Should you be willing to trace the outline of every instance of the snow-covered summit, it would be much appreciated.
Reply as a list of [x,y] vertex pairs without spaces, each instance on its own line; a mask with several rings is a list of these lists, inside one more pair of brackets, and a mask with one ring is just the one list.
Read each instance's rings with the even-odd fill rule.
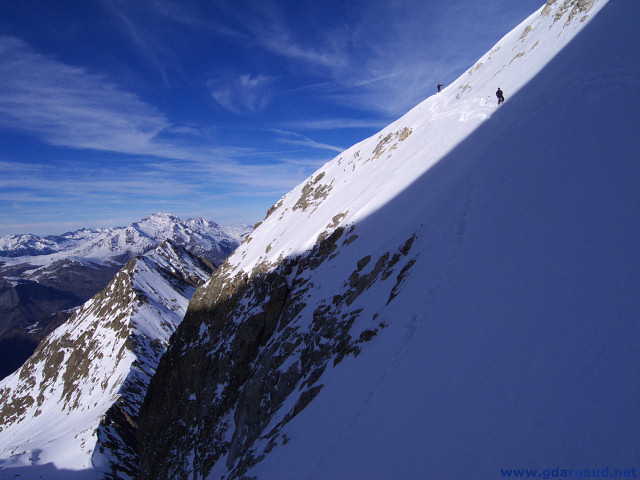
[[47,265],[65,258],[77,257],[90,259],[97,261],[110,262],[120,258],[128,259],[151,250],[167,239],[187,247],[192,246],[200,254],[211,257],[210,260],[219,263],[232,249],[230,245],[237,246],[252,228],[251,225],[221,226],[208,219],[202,218],[189,219],[183,222],[179,217],[166,213],[155,213],[127,227],[119,227],[96,229],[83,229],[57,236],[39,237],[35,235],[12,235],[0,237],[0,257],[4,257],[4,263],[10,265],[23,263]]
[[43,238],[32,234],[21,234],[19,235],[7,235],[0,238],[0,255],[11,257],[31,255],[46,254],[53,253],[59,250],[59,242],[56,237],[52,238],[47,237]]
[[127,227],[95,229],[81,229],[58,236],[38,237],[34,235],[7,236],[0,238],[0,278],[20,278],[33,282],[30,288],[12,286],[15,282],[0,282],[0,362],[2,366],[0,378],[17,368],[27,359],[44,334],[30,328],[38,322],[44,322],[52,327],[65,319],[57,313],[82,304],[103,288],[124,264],[134,257],[153,250],[166,240],[182,246],[195,255],[204,257],[214,266],[221,264],[226,256],[236,248],[252,227],[247,225],[221,226],[207,219],[189,219],[184,222],[177,217],[166,213],[155,213]]

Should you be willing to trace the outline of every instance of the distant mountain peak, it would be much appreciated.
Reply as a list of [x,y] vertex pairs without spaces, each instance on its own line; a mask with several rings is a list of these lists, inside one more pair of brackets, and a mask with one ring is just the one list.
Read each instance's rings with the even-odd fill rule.
[[179,217],[165,212],[158,212],[151,214],[139,221],[134,223],[133,225],[143,225],[147,224],[156,225],[161,225],[182,223]]
[[4,236],[0,238],[0,257],[4,257],[8,263],[15,264],[20,262],[30,263],[29,257],[43,257],[35,260],[41,264],[47,263],[47,256],[52,261],[71,256],[90,258],[99,261],[111,261],[115,258],[138,255],[150,250],[167,238],[179,244],[189,244],[200,255],[209,256],[209,260],[219,264],[252,228],[250,225],[222,226],[206,218],[191,218],[184,222],[178,216],[158,211],[127,227],[119,227],[99,229],[82,229],[59,236],[40,237],[32,234]]

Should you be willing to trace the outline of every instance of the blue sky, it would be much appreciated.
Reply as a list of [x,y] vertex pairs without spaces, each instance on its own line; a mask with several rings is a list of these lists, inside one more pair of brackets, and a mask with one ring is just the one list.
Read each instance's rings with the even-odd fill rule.
[[24,0],[0,2],[0,235],[20,233],[56,234],[86,226],[126,225],[158,210],[184,217],[205,216],[221,224],[254,223],[262,219],[270,205],[338,153],[381,129],[435,91],[435,84],[453,81],[504,35],[543,4],[544,0],[452,0],[326,1],[83,0]]

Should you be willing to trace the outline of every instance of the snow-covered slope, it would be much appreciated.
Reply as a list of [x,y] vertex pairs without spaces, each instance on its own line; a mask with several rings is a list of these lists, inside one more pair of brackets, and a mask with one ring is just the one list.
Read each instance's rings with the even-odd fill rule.
[[182,319],[189,299],[197,286],[209,276],[210,270],[185,250],[166,240],[154,251],[130,261],[113,279],[105,289],[83,305],[70,320],[44,339],[31,358],[15,373],[0,382],[0,478],[38,478],[38,474],[50,478],[74,478],[65,470],[82,471],[83,479],[109,474],[116,478],[128,478],[137,463],[133,438],[133,426],[147,386],[170,336]]
[[[139,420],[140,478],[372,479],[377,478],[501,478],[501,468],[576,469],[592,467],[631,468],[640,456],[640,356],[640,250],[638,124],[640,73],[635,35],[640,3],[635,0],[551,0],[505,37],[460,78],[373,137],[350,148],[280,200],[265,219],[204,286],[198,290],[151,383]],[[498,108],[495,92],[501,86],[507,102]]]

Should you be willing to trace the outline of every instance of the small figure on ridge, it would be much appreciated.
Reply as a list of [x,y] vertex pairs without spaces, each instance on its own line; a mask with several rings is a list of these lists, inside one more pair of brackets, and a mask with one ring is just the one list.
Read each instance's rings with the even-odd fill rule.
[[437,90],[439,94],[441,90],[441,88],[443,85],[439,83],[437,85]]
[[500,104],[504,103],[504,96],[502,91],[499,86],[498,89],[496,93],[496,95],[498,99],[498,105],[502,105]]

